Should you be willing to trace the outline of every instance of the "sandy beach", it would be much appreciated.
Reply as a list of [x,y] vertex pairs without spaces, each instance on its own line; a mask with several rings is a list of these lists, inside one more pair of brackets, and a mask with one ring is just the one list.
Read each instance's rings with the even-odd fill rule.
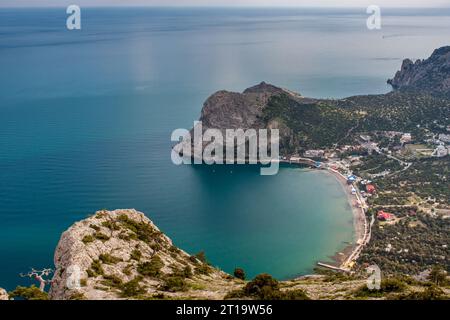
[[353,216],[354,231],[355,233],[354,242],[345,247],[342,251],[337,253],[332,257],[334,261],[336,267],[343,267],[354,251],[357,250],[359,244],[364,240],[365,234],[365,226],[366,220],[365,215],[358,200],[356,196],[352,194],[351,190],[351,186],[347,184],[347,179],[343,175],[336,171],[330,169],[326,171],[332,175],[338,180],[345,192],[352,210]]

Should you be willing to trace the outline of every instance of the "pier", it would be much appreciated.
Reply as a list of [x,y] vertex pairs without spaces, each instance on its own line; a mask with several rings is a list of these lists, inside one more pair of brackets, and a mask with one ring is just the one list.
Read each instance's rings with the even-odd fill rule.
[[280,160],[280,162],[284,163],[293,164],[304,164],[312,166],[317,167],[317,161],[313,160],[309,158],[297,157],[290,157],[292,158]]
[[331,265],[319,262],[316,264],[318,265],[325,268],[330,269],[337,271],[344,272],[350,272],[350,270],[349,269],[345,269],[340,267],[338,267]]

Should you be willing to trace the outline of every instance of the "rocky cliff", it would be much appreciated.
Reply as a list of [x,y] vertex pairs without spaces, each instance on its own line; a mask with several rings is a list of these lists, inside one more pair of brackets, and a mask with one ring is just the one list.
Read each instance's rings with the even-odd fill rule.
[[200,257],[192,256],[174,246],[171,240],[166,236],[143,214],[134,210],[116,210],[114,211],[100,211],[91,217],[76,223],[69,229],[63,233],[55,252],[54,262],[56,267],[51,289],[49,294],[51,299],[116,299],[193,298],[218,299],[223,298],[226,293],[239,287],[242,282],[209,265]]
[[210,96],[206,101],[201,112],[201,116],[199,120],[202,121],[204,129],[212,128],[245,129],[252,128],[256,129],[263,126],[261,122],[262,111],[272,96],[287,93],[287,91],[269,84],[263,82],[258,85],[247,89],[242,93],[231,92],[227,91],[219,91]]
[[443,93],[448,94],[450,91],[450,46],[446,46],[435,50],[429,58],[424,60],[418,60],[414,62],[409,59],[405,59],[402,64],[400,72],[399,70],[393,79],[389,79],[388,82],[396,90],[403,90],[436,93]]
[[[217,129],[221,131],[223,136],[226,136],[225,129],[241,129],[245,130],[250,129],[279,129],[281,144],[281,151],[284,152],[284,146],[298,146],[299,142],[292,129],[283,121],[278,116],[272,117],[266,115],[274,99],[287,99],[296,105],[303,106],[308,110],[308,106],[317,103],[316,99],[308,98],[304,97],[297,93],[263,82],[262,83],[246,89],[241,93],[225,91],[219,91],[210,96],[204,103],[199,121],[202,123],[202,131],[204,132],[208,129]],[[191,141],[192,155],[197,148],[204,147],[210,142],[205,142],[201,145],[196,145]],[[187,142],[174,146],[174,150],[183,155],[183,148]],[[193,130],[191,132],[191,137],[194,137]]]

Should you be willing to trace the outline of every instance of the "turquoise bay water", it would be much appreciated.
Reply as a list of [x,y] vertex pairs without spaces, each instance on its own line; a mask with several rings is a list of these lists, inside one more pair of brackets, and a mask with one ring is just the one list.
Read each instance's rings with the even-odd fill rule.
[[340,185],[325,173],[284,166],[276,177],[260,177],[258,168],[235,166],[174,166],[170,160],[170,133],[177,128],[190,128],[199,115],[203,101],[214,91],[224,89],[240,91],[263,80],[313,97],[342,97],[357,94],[387,92],[385,80],[394,74],[404,57],[421,58],[428,56],[434,48],[444,45],[450,24],[448,11],[393,12],[384,17],[383,30],[371,32],[365,28],[365,11],[195,9],[83,9],[82,31],[66,31],[64,9],[1,9],[0,14],[0,268],[0,287],[11,288],[26,281],[17,276],[31,267],[41,268],[51,266],[53,251],[61,233],[74,222],[99,209],[134,208],[144,212],[182,248],[193,253],[204,249],[213,264],[230,272],[237,266],[244,267],[250,276],[267,271],[282,279],[310,272],[317,260],[326,260],[353,238],[350,209]]

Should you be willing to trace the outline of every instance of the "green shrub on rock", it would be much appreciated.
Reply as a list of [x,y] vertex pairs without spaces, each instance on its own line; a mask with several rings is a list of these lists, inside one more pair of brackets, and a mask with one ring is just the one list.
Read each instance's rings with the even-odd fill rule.
[[279,289],[279,285],[278,281],[268,274],[262,274],[258,275],[244,287],[244,293],[248,296],[261,296],[264,290],[266,294],[269,290],[277,290]]
[[193,275],[192,268],[188,265],[181,269],[183,270],[177,268],[173,268],[173,270],[174,270],[172,275],[180,277],[184,279],[185,278],[191,278]]
[[96,277],[104,274],[104,271],[102,266],[100,260],[94,260],[91,265],[91,268],[87,270],[88,276],[91,277]]
[[48,295],[47,293],[42,291],[34,285],[33,285],[29,287],[18,286],[13,291],[9,292],[9,297],[15,299],[17,298],[23,300],[49,300]]
[[111,238],[109,237],[103,233],[101,232],[96,232],[94,235],[94,237],[98,240],[100,240],[104,242],[108,241]]
[[279,282],[270,275],[268,274],[262,274],[258,275],[244,287],[241,293],[237,292],[234,292],[226,298],[234,297],[236,298],[245,296],[263,300],[309,300],[309,298],[304,291],[299,289],[295,290],[291,290],[281,291],[279,287]]
[[140,261],[140,260],[142,256],[142,254],[140,250],[138,249],[134,249],[131,254],[130,257],[133,260]]
[[366,284],[362,286],[356,290],[355,295],[358,297],[380,297],[386,294],[393,293],[397,293],[401,292],[405,290],[406,286],[404,282],[397,278],[389,278],[381,280],[380,289],[369,289]]
[[121,295],[124,297],[129,298],[138,296],[146,293],[145,287],[141,286],[140,281],[142,281],[142,277],[137,277],[132,280],[121,285],[120,287]]
[[432,268],[428,277],[428,280],[434,284],[437,285],[445,285],[447,282],[447,273],[445,269],[442,267],[437,265]]
[[95,240],[93,236],[91,235],[85,235],[82,239],[82,241],[85,245],[94,241]]
[[99,256],[99,260],[106,264],[114,264],[124,261],[121,258],[115,257],[109,254],[102,254]]
[[187,289],[187,285],[185,281],[182,277],[176,276],[168,276],[164,281],[164,283],[162,287],[165,291],[173,292],[186,291]]
[[195,273],[199,275],[209,275],[211,273],[212,269],[209,265],[205,264],[200,264],[202,265],[197,266],[195,270]]
[[201,251],[194,256],[201,262],[206,264],[210,264],[209,263],[207,260],[206,255],[204,251]]
[[150,261],[144,262],[139,264],[137,270],[140,274],[144,276],[155,277],[159,276],[161,273],[161,269],[164,265],[164,264],[159,256],[154,256]]
[[417,291],[399,295],[394,299],[403,300],[440,300],[449,299],[445,295],[444,291],[440,288],[436,286],[432,285],[421,292],[417,292]]

